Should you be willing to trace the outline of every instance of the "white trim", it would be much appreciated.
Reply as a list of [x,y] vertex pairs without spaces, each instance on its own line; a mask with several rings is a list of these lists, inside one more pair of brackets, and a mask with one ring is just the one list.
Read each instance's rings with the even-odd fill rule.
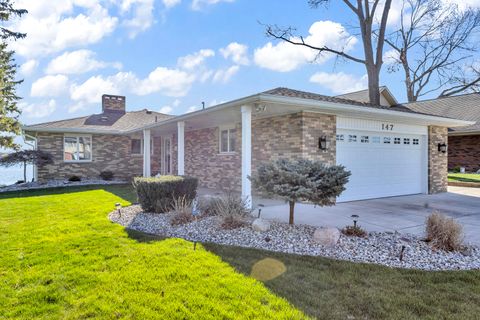
[[[219,154],[222,155],[231,155],[236,154],[236,150],[231,150],[230,141],[230,132],[231,130],[237,130],[237,129],[234,123],[230,124],[225,124],[218,127],[219,131],[218,137],[219,145]],[[222,131],[227,131],[227,151],[222,151]],[[235,144],[237,144],[236,137],[236,131],[235,132]]]
[[185,173],[184,166],[185,145],[185,134],[184,136],[185,123],[182,121],[178,121],[180,122],[177,122],[177,153],[177,174],[182,177]]
[[151,153],[150,149],[151,145],[151,131],[147,129],[143,131],[143,142],[144,140],[143,147],[143,176],[146,177],[150,177],[151,175]]
[[[62,158],[64,163],[89,163],[93,162],[93,138],[91,134],[88,134],[64,133],[62,143],[63,141]],[[76,138],[76,152],[78,155],[79,151],[79,137],[89,137],[90,139],[90,159],[84,160],[65,160],[65,138],[67,137],[72,138]]]
[[[169,175],[173,174],[172,165],[173,167],[172,150],[172,145],[173,137],[170,135],[162,137],[162,152],[161,159],[162,163],[161,168],[163,175]],[[169,144],[170,148],[169,149],[170,159],[169,164],[170,170],[168,173],[166,170],[166,158],[166,147],[165,141],[169,139]]]
[[251,119],[252,115],[252,107],[247,105],[241,106],[242,128],[242,136],[241,155],[242,153],[241,161],[242,165],[241,168],[241,175],[242,197],[246,202],[247,206],[251,209],[252,207],[252,203],[251,182],[249,178],[251,175],[252,145],[252,123]]

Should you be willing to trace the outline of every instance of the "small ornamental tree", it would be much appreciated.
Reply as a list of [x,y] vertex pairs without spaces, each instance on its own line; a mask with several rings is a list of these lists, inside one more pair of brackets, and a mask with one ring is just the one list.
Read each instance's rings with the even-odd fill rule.
[[19,164],[23,164],[24,168],[24,182],[26,182],[26,165],[29,164],[41,166],[53,163],[53,158],[51,154],[40,150],[23,150],[11,153],[10,153],[0,158],[0,166],[9,167],[14,166]]
[[295,203],[302,201],[308,201],[316,205],[323,206],[334,206],[337,197],[343,192],[351,174],[345,167],[336,165],[329,166],[319,161],[312,161],[304,159],[291,161],[286,159],[282,159],[274,162],[260,165],[256,173],[254,173],[250,179],[254,188],[264,195],[282,198],[289,203],[290,211],[289,223],[294,224],[294,211]]

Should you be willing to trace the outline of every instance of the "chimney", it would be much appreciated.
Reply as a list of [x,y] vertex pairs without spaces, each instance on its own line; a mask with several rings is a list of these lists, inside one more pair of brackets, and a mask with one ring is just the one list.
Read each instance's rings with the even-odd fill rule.
[[108,112],[125,113],[126,111],[126,100],[125,96],[121,96],[111,95],[104,94],[103,96],[102,94],[102,111],[103,113]]

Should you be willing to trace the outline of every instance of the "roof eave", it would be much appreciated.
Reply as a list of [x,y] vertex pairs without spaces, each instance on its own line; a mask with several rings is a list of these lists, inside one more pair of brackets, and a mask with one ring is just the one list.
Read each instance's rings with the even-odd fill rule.
[[34,132],[57,133],[72,133],[95,134],[101,134],[120,135],[125,134],[125,132],[117,130],[94,130],[90,129],[70,128],[46,128],[31,126],[22,126],[22,130],[23,132],[28,131]]

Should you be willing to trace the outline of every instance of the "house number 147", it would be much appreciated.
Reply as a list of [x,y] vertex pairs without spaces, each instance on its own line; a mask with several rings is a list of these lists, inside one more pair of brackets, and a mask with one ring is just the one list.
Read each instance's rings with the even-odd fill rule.
[[383,123],[382,126],[382,130],[389,131],[393,131],[394,125],[392,124],[387,124]]

